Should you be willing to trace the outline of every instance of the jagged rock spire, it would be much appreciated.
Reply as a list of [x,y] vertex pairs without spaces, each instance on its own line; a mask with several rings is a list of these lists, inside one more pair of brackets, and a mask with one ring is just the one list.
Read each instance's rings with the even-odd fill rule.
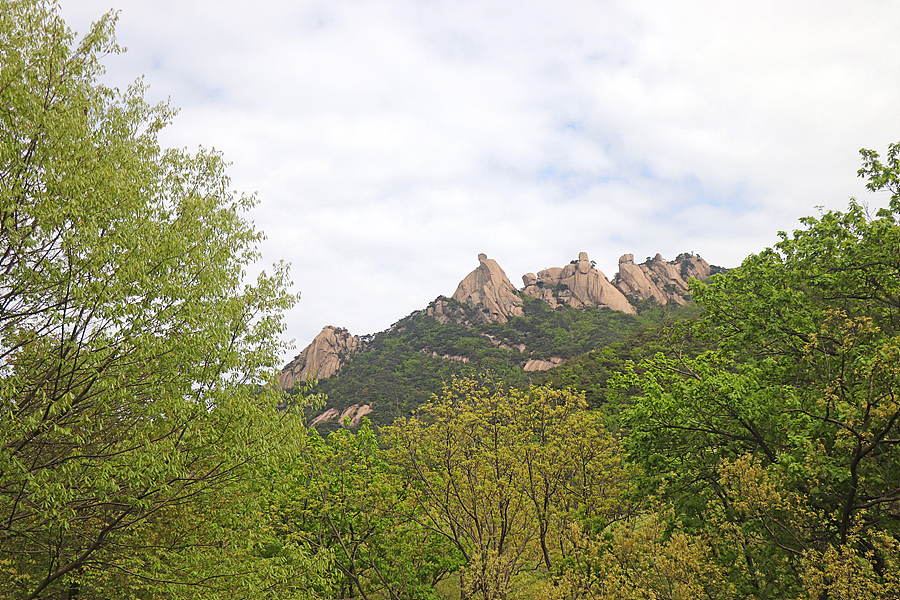
[[[684,304],[689,300],[688,279],[695,278],[701,280],[708,279],[712,270],[709,264],[699,256],[689,253],[679,255],[674,261],[668,262],[659,254],[640,265],[635,264],[632,253],[620,256],[618,273],[611,282],[593,266],[586,252],[581,252],[576,260],[564,267],[554,267],[523,275],[523,293],[540,299],[555,307],[564,304],[577,308],[589,306],[606,306],[613,310],[633,314],[637,311],[628,300],[654,298],[660,304],[675,303]],[[511,317],[523,315],[523,299],[498,263],[482,253],[478,255],[479,266],[462,280],[452,298],[475,308],[477,317],[485,322],[505,322]],[[328,326],[299,355],[284,368],[278,379],[282,387],[286,389],[309,377],[324,379],[333,375],[356,354],[365,351],[364,342],[344,329]],[[437,299],[426,311],[443,323],[454,319],[454,312],[461,309],[450,307],[445,299]],[[549,368],[555,364],[547,361],[532,361],[525,367],[531,370]]]
[[283,368],[282,372],[278,376],[279,385],[284,389],[291,389],[297,382],[301,382],[309,378],[324,379],[332,376],[354,355],[363,350],[363,342],[357,337],[352,335],[345,329],[332,326],[325,326],[322,330],[304,350]]
[[542,270],[536,275],[529,273],[523,276],[524,293],[545,301],[555,307],[562,303],[578,308],[589,306],[606,306],[611,309],[631,314],[636,312],[623,293],[608,281],[602,272],[593,267],[586,252],[581,252],[577,260],[564,267],[554,267]]
[[613,282],[618,288],[628,295],[640,299],[654,298],[658,303],[664,305],[670,302],[682,305],[689,301],[688,283],[691,278],[705,280],[711,276],[711,266],[699,255],[687,254],[679,255],[673,262],[667,262],[660,253],[643,264],[634,264],[633,254],[624,254],[619,259],[619,270]]
[[479,309],[479,318],[489,322],[506,322],[509,316],[523,316],[523,301],[501,267],[484,253],[478,255],[479,266],[462,280],[452,298],[457,301]]

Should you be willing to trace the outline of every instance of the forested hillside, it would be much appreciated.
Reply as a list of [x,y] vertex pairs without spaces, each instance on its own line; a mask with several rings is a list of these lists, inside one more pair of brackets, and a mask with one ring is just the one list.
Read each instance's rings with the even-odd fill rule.
[[[647,348],[659,349],[665,345],[666,326],[698,313],[692,305],[663,307],[650,300],[638,304],[643,309],[636,316],[602,307],[574,308],[564,305],[553,308],[545,302],[523,294],[524,315],[504,322],[483,323],[474,318],[475,309],[447,298],[440,298],[435,302],[444,302],[459,313],[458,321],[440,322],[423,310],[401,319],[389,329],[364,340],[368,349],[350,360],[336,376],[320,380],[314,390],[327,396],[328,406],[342,412],[352,405],[370,405],[373,409],[369,417],[376,425],[388,424],[398,417],[409,415],[455,377],[489,373],[492,380],[503,385],[521,387],[540,381],[560,381],[559,376],[545,376],[541,371],[529,372],[522,367],[531,359],[573,360],[588,352],[596,352],[618,342],[613,351],[615,367],[622,367],[632,351],[639,358]],[[584,389],[591,388],[590,401],[595,408],[605,401],[605,393],[594,391],[607,383],[601,374],[591,379],[582,371]],[[316,424],[321,431],[330,431],[341,425],[338,418]],[[562,369],[569,374],[575,365],[553,368],[548,374]],[[581,365],[594,362],[589,358],[579,359]]]

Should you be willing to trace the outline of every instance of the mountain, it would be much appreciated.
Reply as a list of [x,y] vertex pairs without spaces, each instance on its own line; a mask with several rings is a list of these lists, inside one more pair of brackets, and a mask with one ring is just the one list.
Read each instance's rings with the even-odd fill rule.
[[332,326],[325,326],[322,330],[304,350],[283,368],[277,379],[283,389],[291,389],[297,382],[301,382],[309,378],[319,378],[324,379],[330,377],[339,371],[340,367],[354,356],[365,349],[365,344],[359,337],[352,335],[345,329]]
[[358,337],[341,328],[328,326],[282,370],[278,383],[297,394],[296,383],[318,378],[317,391],[328,395],[328,404],[312,421],[322,430],[337,427],[346,417],[354,426],[365,413],[376,423],[385,423],[411,412],[455,375],[489,372],[507,385],[529,385],[539,373],[560,366],[575,357],[634,336],[674,314],[682,314],[689,301],[688,283],[691,278],[703,280],[719,270],[695,254],[682,254],[670,262],[658,254],[637,265],[630,253],[620,257],[618,273],[609,281],[584,252],[564,267],[551,267],[522,276],[523,288],[515,288],[498,262],[479,253],[478,267],[462,279],[452,297],[440,296],[423,309],[408,315],[381,333]]
[[452,297],[455,301],[467,304],[478,311],[476,315],[485,322],[506,322],[508,317],[523,316],[522,299],[498,263],[482,253],[478,255],[479,267],[473,271],[461,281]]

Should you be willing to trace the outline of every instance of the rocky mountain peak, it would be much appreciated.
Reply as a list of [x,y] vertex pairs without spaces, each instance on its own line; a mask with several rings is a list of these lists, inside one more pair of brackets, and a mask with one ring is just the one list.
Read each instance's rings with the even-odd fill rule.
[[652,298],[662,305],[672,302],[682,305],[689,301],[688,283],[691,278],[706,280],[711,275],[711,267],[704,259],[697,255],[684,253],[669,263],[658,252],[654,257],[641,264],[635,264],[633,254],[624,254],[619,259],[619,270],[613,281],[614,285],[628,296],[640,299]]
[[553,267],[539,271],[537,275],[530,273],[523,275],[524,293],[547,302],[554,307],[564,304],[577,308],[589,306],[605,306],[611,309],[631,314],[636,312],[623,293],[608,281],[605,275],[594,267],[586,252],[580,252],[578,258],[565,267]]
[[461,281],[451,299],[468,305],[481,310],[478,314],[480,318],[487,322],[506,322],[510,316],[523,316],[522,300],[503,270],[496,261],[488,258],[486,254],[478,254],[479,266]]
[[[682,306],[689,301],[688,282],[690,278],[709,279],[713,269],[704,259],[692,253],[681,254],[673,261],[666,261],[660,253],[640,264],[635,264],[633,254],[623,254],[618,260],[618,272],[611,282],[596,268],[586,252],[580,252],[577,259],[562,267],[552,267],[522,276],[524,286],[521,292],[514,287],[499,264],[483,253],[478,255],[479,266],[460,282],[451,299],[474,308],[477,318],[485,322],[507,322],[510,317],[524,316],[522,293],[546,302],[555,308],[564,304],[576,308],[602,306],[633,315],[637,310],[628,300],[643,300],[652,298],[663,305],[673,302]],[[287,389],[310,377],[324,379],[332,376],[355,355],[365,351],[367,346],[361,339],[340,328],[327,325],[302,352],[283,369],[278,379],[282,387]],[[424,311],[442,323],[453,322],[469,324],[467,313],[444,297],[439,297]],[[559,364],[551,361],[532,360],[524,366],[526,370],[540,370],[550,368]]]
[[302,352],[284,367],[278,378],[280,386],[284,389],[290,389],[297,383],[310,378],[319,379],[325,379],[333,375],[356,354],[364,350],[364,343],[356,336],[352,335],[345,329],[332,326],[326,326]]

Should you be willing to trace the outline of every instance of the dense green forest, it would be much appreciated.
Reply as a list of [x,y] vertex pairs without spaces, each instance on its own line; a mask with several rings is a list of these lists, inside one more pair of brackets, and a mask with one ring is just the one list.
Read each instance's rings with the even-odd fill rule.
[[[102,18],[78,41],[49,2],[0,0],[0,513],[0,597],[15,599],[320,598],[411,599],[886,599],[900,597],[900,144],[890,144],[885,158],[863,149],[860,173],[871,191],[888,191],[890,205],[872,214],[857,203],[802,220],[799,228],[724,274],[691,285],[696,306],[679,315],[649,306],[636,318],[601,309],[551,311],[530,302],[524,316],[504,324],[462,328],[415,313],[371,340],[374,350],[350,364],[355,388],[304,388],[289,399],[275,383],[284,311],[294,303],[283,264],[247,284],[242,270],[257,257],[261,235],[244,216],[254,199],[231,192],[222,156],[161,149],[156,136],[173,116],[170,106],[148,106],[139,83],[121,93],[97,82],[102,57],[116,51],[113,14]],[[405,397],[388,422],[323,434],[305,424],[325,392],[387,403]],[[520,369],[519,343],[543,355],[573,358],[561,368],[527,378]],[[469,357],[468,364],[438,359],[444,354]]]
[[[318,381],[315,391],[328,397],[328,406],[342,410],[353,404],[369,404],[375,409],[370,418],[377,425],[389,424],[398,417],[410,415],[454,378],[489,373],[494,381],[510,386],[523,387],[546,380],[547,376],[539,372],[526,372],[522,366],[528,359],[557,357],[571,359],[608,347],[606,366],[622,366],[626,357],[640,356],[644,348],[658,349],[665,343],[666,327],[698,313],[695,306],[665,307],[644,301],[639,315],[631,315],[601,307],[590,307],[579,310],[566,305],[553,309],[545,302],[523,295],[524,316],[511,318],[506,323],[484,323],[474,318],[474,308],[443,297],[437,299],[449,304],[459,315],[458,321],[440,322],[423,310],[405,317],[388,329],[366,339],[367,350],[351,359],[336,376]],[[574,373],[575,364],[585,366],[566,384],[574,384],[577,377],[583,379],[580,389],[586,389],[591,406],[598,407],[605,401],[605,383],[610,371],[597,370],[598,362],[587,357],[553,373]],[[316,426],[321,432],[332,431],[340,426],[336,419]]]

